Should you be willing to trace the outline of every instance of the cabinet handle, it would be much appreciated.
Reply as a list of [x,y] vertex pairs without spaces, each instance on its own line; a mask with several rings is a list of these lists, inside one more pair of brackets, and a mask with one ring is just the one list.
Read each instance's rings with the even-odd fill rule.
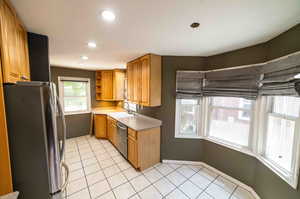
[[16,78],[20,77],[19,76],[18,74],[10,72],[10,75]]
[[22,80],[28,80],[30,79],[25,76],[23,74],[21,77]]

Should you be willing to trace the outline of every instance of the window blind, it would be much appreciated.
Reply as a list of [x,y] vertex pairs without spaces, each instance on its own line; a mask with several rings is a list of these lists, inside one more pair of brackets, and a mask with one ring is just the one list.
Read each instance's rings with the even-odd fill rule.
[[267,63],[261,68],[261,72],[263,75],[259,91],[259,95],[270,96],[284,95],[289,96],[299,96],[299,85],[300,79],[296,78],[296,75],[300,74],[300,54],[296,53],[277,60],[274,60]]
[[181,99],[197,98],[203,96],[203,90],[202,92],[203,85],[204,73],[200,71],[177,71],[176,78],[176,98]]
[[256,99],[258,95],[269,96],[283,95],[290,96],[300,96],[300,51],[296,53],[267,62],[251,65],[225,69],[209,71],[177,71],[176,82],[176,98],[198,98],[202,96],[213,97],[239,97],[249,99]]
[[258,95],[259,82],[261,77],[259,66],[255,66],[251,67],[247,67],[235,69],[231,69],[218,71],[206,72],[205,77],[203,88],[203,96],[214,97],[218,96],[223,97],[239,97],[249,99],[256,99]]

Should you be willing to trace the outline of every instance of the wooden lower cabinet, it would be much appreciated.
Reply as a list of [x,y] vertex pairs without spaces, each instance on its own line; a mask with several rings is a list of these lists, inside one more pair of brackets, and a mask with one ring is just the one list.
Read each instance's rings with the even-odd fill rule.
[[116,120],[113,119],[109,117],[107,117],[107,136],[109,141],[114,145],[116,144],[116,135],[117,131]]
[[[160,162],[160,127],[156,127],[158,128],[154,128],[140,131],[136,131],[128,127],[128,155],[127,160],[131,163],[133,167],[142,171]],[[117,121],[109,116],[97,114],[98,115],[94,115],[95,133],[96,138],[107,139],[116,147],[117,125]]]
[[96,138],[107,138],[107,116],[105,115],[96,114],[95,116],[94,114],[94,133]]
[[138,163],[138,151],[137,149],[138,147],[136,139],[135,139],[130,136],[128,136],[128,161],[136,168],[140,167],[139,166]]
[[144,170],[160,162],[160,127],[156,128],[154,128],[137,132],[132,129],[128,128],[128,161],[137,169]]

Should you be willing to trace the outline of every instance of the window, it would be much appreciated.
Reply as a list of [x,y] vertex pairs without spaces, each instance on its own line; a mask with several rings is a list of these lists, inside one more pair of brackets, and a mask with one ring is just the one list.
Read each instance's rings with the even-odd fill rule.
[[59,77],[59,88],[60,100],[62,104],[63,108],[65,114],[70,114],[87,113],[91,111],[91,106],[90,85],[90,79],[84,78],[63,77]]
[[176,102],[176,137],[186,137],[186,138],[199,136],[198,131],[199,126],[198,123],[200,119],[200,99],[177,99]]
[[217,140],[228,142],[226,143],[244,147],[248,147],[249,145],[251,126],[252,105],[252,101],[241,98],[227,97],[211,97],[209,104],[208,135],[209,137],[219,139]]
[[300,98],[295,97],[281,96],[274,97],[267,97],[267,110],[265,130],[265,135],[263,156],[278,170],[288,178],[291,178],[296,171],[297,174],[297,164],[299,135],[300,131],[299,129],[300,107]]

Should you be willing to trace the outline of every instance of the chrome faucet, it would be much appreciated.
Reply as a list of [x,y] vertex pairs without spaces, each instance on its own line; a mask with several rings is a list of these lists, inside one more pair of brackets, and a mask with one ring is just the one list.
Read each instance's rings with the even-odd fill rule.
[[[131,115],[135,115],[134,116],[136,115],[136,112],[131,110],[130,110],[129,106],[129,102],[128,101],[124,101],[124,107],[127,113]],[[127,108],[126,108],[125,104],[127,104]]]

